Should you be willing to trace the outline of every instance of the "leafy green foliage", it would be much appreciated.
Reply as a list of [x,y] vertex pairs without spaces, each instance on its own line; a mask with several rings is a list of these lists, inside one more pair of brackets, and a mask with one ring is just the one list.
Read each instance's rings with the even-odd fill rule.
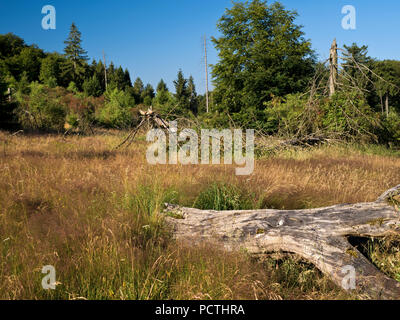
[[60,66],[64,59],[59,54],[53,53],[55,54],[50,54],[41,61],[41,65],[39,78],[42,83],[48,86],[53,87],[57,86],[57,85],[62,83],[61,76],[61,71]]
[[227,10],[216,26],[223,36],[213,41],[219,53],[219,62],[214,66],[212,71],[215,81],[215,100],[225,109],[232,113],[238,113],[243,111],[243,115],[250,110],[257,117],[257,110],[263,110],[263,103],[271,100],[271,95],[280,96],[304,90],[308,84],[313,71],[314,59],[310,43],[304,39],[301,27],[294,24],[296,13],[285,9],[280,3],[276,2],[269,6],[263,1],[255,0],[247,3],[238,2],[234,4],[233,8]]
[[43,85],[33,81],[30,85],[30,91],[29,95],[20,95],[20,101],[21,103],[18,110],[18,117],[21,124],[24,128],[32,129],[49,130],[62,131],[65,121],[66,112],[64,108],[60,103],[59,98],[50,90]]
[[346,93],[340,92],[336,94],[322,106],[323,116],[322,122],[324,130],[327,132],[331,132],[343,137],[356,137],[360,138],[365,137],[371,137],[371,134],[374,133],[379,126],[379,116],[375,114],[364,98],[355,92]]
[[297,94],[287,95],[284,99],[277,97],[269,102],[265,103],[265,124],[264,129],[271,134],[277,134],[287,137],[304,137],[314,135],[318,135],[337,138],[369,140],[376,139],[375,134],[381,125],[379,117],[370,107],[363,96],[356,92],[346,92],[338,91],[335,95],[330,98],[320,97],[315,97],[311,101],[308,96],[303,94]]
[[102,124],[109,127],[121,128],[128,127],[132,122],[132,118],[130,110],[134,105],[134,98],[126,92],[116,89],[111,89],[106,91],[105,96],[105,103],[104,107],[97,111],[97,121]]
[[95,74],[90,78],[85,80],[82,87],[83,87],[83,90],[86,96],[90,96],[97,97],[101,95],[102,93],[101,83],[100,82],[96,75]]
[[392,111],[393,112],[390,112],[388,117],[384,120],[383,124],[386,130],[386,140],[395,144],[400,145],[400,114],[396,112]]

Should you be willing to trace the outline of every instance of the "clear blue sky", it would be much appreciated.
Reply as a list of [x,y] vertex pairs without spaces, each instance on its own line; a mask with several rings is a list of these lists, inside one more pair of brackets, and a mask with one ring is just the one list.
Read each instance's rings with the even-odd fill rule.
[[[89,57],[99,59],[105,50],[107,60],[128,68],[131,74],[132,81],[139,75],[144,82],[156,86],[161,77],[165,80],[169,88],[173,91],[173,82],[180,67],[186,76],[193,75],[197,85],[197,91],[203,94],[205,85],[203,39],[205,33],[208,37],[217,36],[216,23],[227,7],[231,7],[231,0],[113,0],[69,0],[0,0],[0,33],[12,32],[25,39],[28,44],[35,44],[47,51],[63,51],[64,41],[68,34],[70,25],[74,21],[82,33],[84,47],[88,52]],[[310,41],[322,61],[327,58],[331,41],[336,37],[340,46],[354,42],[368,45],[370,55],[380,59],[400,59],[400,1],[396,0],[281,0],[288,9],[295,9],[300,13],[296,23],[303,25],[306,36]],[[341,10],[344,5],[353,5],[357,10],[357,30],[342,30],[341,23],[342,17]],[[41,8],[48,3],[56,8],[57,30],[42,30],[41,25],[42,16]],[[209,40],[209,64],[217,62],[217,54]]]

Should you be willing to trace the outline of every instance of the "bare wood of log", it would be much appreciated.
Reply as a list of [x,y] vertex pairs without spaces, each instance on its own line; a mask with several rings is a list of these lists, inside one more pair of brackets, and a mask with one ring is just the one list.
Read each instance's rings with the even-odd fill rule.
[[400,299],[400,283],[390,278],[377,269],[373,264],[348,242],[347,237],[372,237],[377,238],[392,235],[400,235],[400,213],[397,208],[389,204],[387,200],[400,194],[400,185],[387,191],[375,202],[351,204],[342,204],[324,208],[301,210],[271,210],[223,211],[203,210],[188,208],[167,204],[164,212],[166,221],[173,229],[174,237],[178,240],[191,243],[214,242],[229,251],[243,249],[249,253],[257,256],[273,252],[284,252],[295,253],[312,263],[335,283],[341,287],[344,277],[343,268],[347,266],[355,267],[356,274],[356,289],[358,293],[364,294],[373,299]]
[[338,49],[336,39],[334,39],[330,51],[330,56],[329,60],[330,68],[329,87],[329,91],[331,97],[335,92],[335,88],[337,80],[338,70],[338,56],[337,51]]

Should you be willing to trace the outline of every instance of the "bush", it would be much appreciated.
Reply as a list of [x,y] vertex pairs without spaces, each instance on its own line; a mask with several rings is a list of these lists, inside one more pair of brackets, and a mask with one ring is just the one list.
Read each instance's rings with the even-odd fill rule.
[[306,111],[312,108],[307,108],[307,98],[301,94],[289,94],[283,98],[277,97],[273,97],[271,101],[265,103],[264,115],[265,119],[264,130],[269,134],[278,134],[284,136],[288,136],[307,135],[318,130],[320,122],[318,118],[320,114],[319,112],[313,112],[311,116],[307,115],[307,121],[304,121]]
[[62,98],[61,100],[67,111],[67,115],[66,122],[73,128],[78,129],[83,132],[88,132],[90,129],[94,121],[94,111],[96,108],[100,108],[104,106],[104,101],[102,97],[99,98],[78,96],[71,93],[67,93],[63,92],[65,93],[61,93]]
[[19,107],[17,111],[19,121],[23,128],[45,130],[54,130],[60,132],[63,128],[65,121],[66,112],[64,107],[63,107],[54,91],[36,82],[30,83],[30,91],[29,95],[19,95]]
[[92,75],[94,76],[85,80],[82,87],[85,94],[87,96],[99,97],[102,93],[102,91],[101,84],[96,75]]
[[394,143],[398,145],[400,145],[400,114],[393,111],[391,112],[390,112],[388,117],[384,120],[384,126],[386,133],[386,140],[389,142]]
[[132,118],[130,110],[134,105],[135,102],[133,97],[129,93],[116,89],[106,91],[105,96],[105,104],[103,108],[97,110],[96,119],[99,123],[104,125],[108,127],[119,128],[124,128],[130,126],[132,123]]
[[311,97],[304,94],[292,94],[288,95],[283,98],[274,98],[266,104],[265,114],[266,120],[265,128],[269,134],[277,134],[287,137],[304,137],[310,135],[317,135],[329,137],[349,139],[368,140],[377,140],[376,133],[380,126],[379,115],[373,112],[372,108],[368,104],[365,98],[355,92],[338,92],[330,98],[315,96]]
[[322,107],[323,113],[323,121],[324,131],[328,133],[333,133],[346,138],[353,137],[363,140],[375,139],[374,134],[379,127],[379,115],[373,112],[372,108],[368,104],[365,98],[354,92],[347,93],[343,92],[339,92],[325,102]]

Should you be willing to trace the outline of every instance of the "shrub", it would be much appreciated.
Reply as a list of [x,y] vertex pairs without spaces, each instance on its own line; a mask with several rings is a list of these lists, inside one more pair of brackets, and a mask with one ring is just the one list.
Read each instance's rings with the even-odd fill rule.
[[373,112],[372,108],[368,104],[365,98],[356,92],[339,92],[329,98],[318,96],[310,96],[303,94],[292,94],[288,95],[283,98],[274,98],[269,102],[265,104],[266,108],[264,112],[266,119],[265,129],[271,134],[277,134],[288,137],[304,137],[310,135],[318,135],[348,139],[369,140],[376,140],[377,138],[375,134],[380,126],[379,115]]
[[355,92],[339,92],[329,99],[322,105],[323,115],[323,124],[325,132],[332,133],[346,138],[355,137],[362,140],[375,139],[374,134],[379,127],[379,115],[373,112],[372,108],[368,104],[365,98]]
[[305,115],[312,107],[307,104],[307,98],[301,94],[289,94],[283,98],[277,97],[273,97],[271,101],[265,103],[264,115],[265,119],[264,130],[270,134],[278,134],[284,136],[289,136],[291,137],[301,135],[307,135],[313,132],[318,131],[318,127],[320,123],[319,117],[321,113],[316,110],[306,117]]
[[23,128],[32,129],[62,131],[65,121],[66,112],[64,107],[63,107],[54,91],[36,82],[30,83],[30,91],[29,95],[21,95],[18,97],[20,105],[17,111],[19,121]]
[[134,105],[135,102],[133,97],[130,94],[118,89],[115,89],[106,91],[105,96],[105,104],[103,108],[97,110],[96,118],[98,122],[108,127],[121,128],[127,127],[132,124],[132,118],[130,110]]
[[78,96],[71,93],[67,93],[61,94],[62,98],[61,100],[66,109],[68,114],[66,120],[66,121],[72,128],[76,128],[83,132],[88,132],[92,125],[94,121],[94,111],[96,108],[100,108],[104,106],[104,101],[102,97],[99,98]]
[[96,75],[92,75],[94,76],[85,80],[82,87],[85,94],[87,96],[99,97],[102,93],[102,91],[101,84]]
[[392,143],[398,144],[399,146],[400,142],[400,114],[393,111],[391,112],[390,112],[388,117],[384,120],[384,126],[387,136],[386,135],[386,140]]

